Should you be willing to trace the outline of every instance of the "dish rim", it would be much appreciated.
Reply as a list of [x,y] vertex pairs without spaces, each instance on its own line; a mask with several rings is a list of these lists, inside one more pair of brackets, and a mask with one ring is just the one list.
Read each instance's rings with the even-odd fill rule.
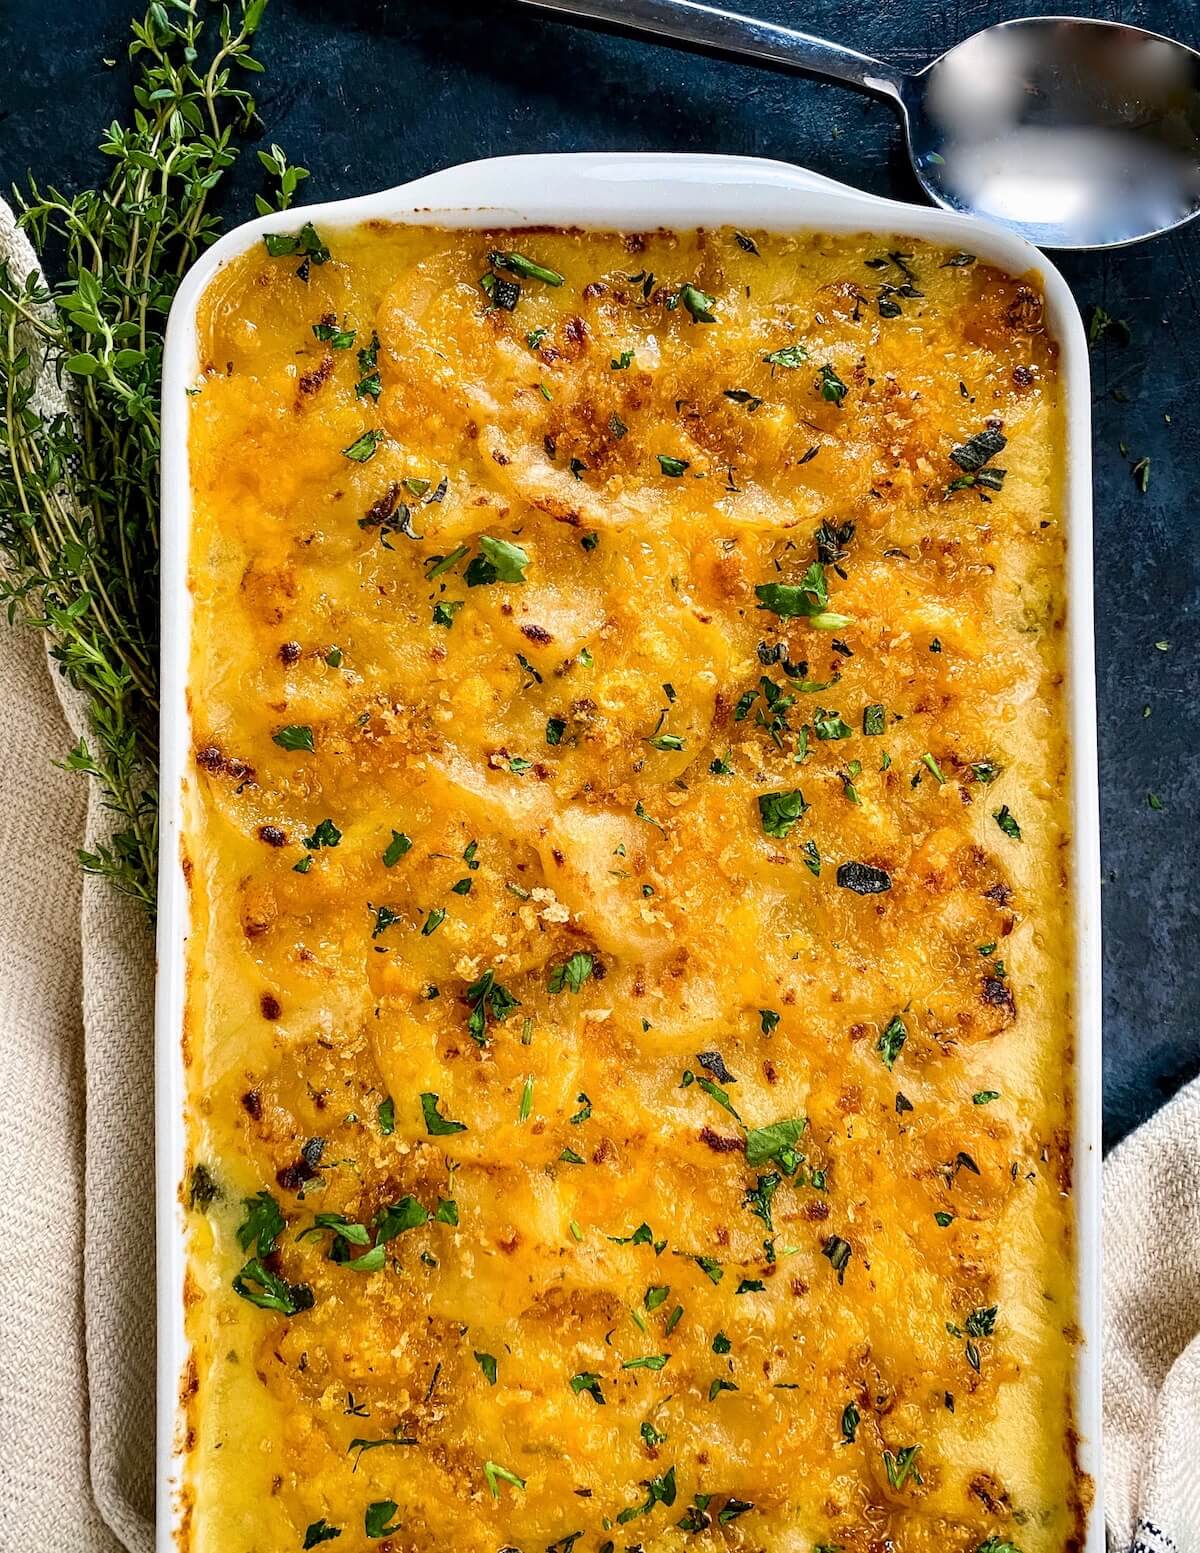
[[192,265],[178,288],[167,325],[162,394],[162,621],[161,670],[159,899],[155,1028],[157,1299],[156,1551],[176,1553],[183,1516],[180,1388],[189,1356],[183,1319],[188,1220],[181,1193],[186,1165],[186,1075],[181,1045],[186,998],[189,894],[182,864],[182,800],[191,765],[187,695],[192,609],[187,567],[191,509],[187,390],[199,370],[195,324],[198,304],[215,275],[269,231],[295,232],[306,220],[331,231],[375,220],[464,228],[557,226],[596,230],[744,226],[778,232],[888,233],[965,246],[1015,275],[1038,271],[1059,356],[1065,406],[1067,659],[1074,909],[1073,913],[1074,1107],[1072,1135],[1078,1323],[1084,1335],[1074,1366],[1079,1465],[1095,1486],[1082,1553],[1104,1551],[1101,1415],[1101,1008],[1099,807],[1093,609],[1090,377],[1086,338],[1078,308],[1061,273],[1027,240],[972,216],[882,198],[781,161],[709,154],[582,152],[497,157],[453,166],[390,189],[255,218],[226,233]]

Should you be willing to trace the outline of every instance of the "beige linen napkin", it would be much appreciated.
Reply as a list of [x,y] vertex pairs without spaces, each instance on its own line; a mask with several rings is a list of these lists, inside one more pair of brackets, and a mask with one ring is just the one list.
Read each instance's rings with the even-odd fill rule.
[[1104,1415],[1106,1466],[1105,1501],[1111,1548],[1139,1553],[1200,1553],[1200,1080],[1195,1080],[1111,1154],[1104,1165]]
[[[119,1553],[150,1553],[153,1500],[154,1228],[153,1217],[152,940],[146,923],[102,882],[80,879],[75,848],[105,835],[105,812],[80,781],[51,768],[82,728],[79,701],[56,673],[47,679],[43,646],[31,635],[0,626],[0,1099],[5,1129],[0,1168],[0,1553]],[[1105,1366],[1106,1500],[1110,1547],[1123,1553],[1200,1553],[1200,1079],[1116,1150],[1105,1165]],[[25,271],[34,257],[0,200],[0,251]]]
[[[143,1553],[152,1547],[154,1390],[154,1226],[152,1022],[153,944],[145,918],[101,881],[81,878],[75,850],[108,837],[107,814],[79,777],[52,768],[84,729],[79,699],[47,664],[44,645],[33,633],[4,626],[0,632],[0,1104],[5,1136],[0,1152],[0,1553],[116,1553],[121,1546]],[[32,251],[0,200],[0,252],[22,276],[35,262]],[[51,376],[40,387],[48,411],[62,405]]]

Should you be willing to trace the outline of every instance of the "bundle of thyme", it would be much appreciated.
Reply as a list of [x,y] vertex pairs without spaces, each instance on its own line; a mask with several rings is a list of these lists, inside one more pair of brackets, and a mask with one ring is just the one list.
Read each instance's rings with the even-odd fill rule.
[[[205,0],[155,0],[132,28],[135,108],[128,124],[111,124],[99,144],[112,167],[104,185],[69,196],[34,184],[15,192],[20,222],[62,279],[48,286],[0,261],[0,597],[9,617],[45,631],[60,671],[86,698],[88,729],[61,764],[96,781],[114,820],[110,842],[79,854],[85,870],[105,877],[152,912],[155,903],[160,399],[163,334],[172,298],[187,267],[219,233],[220,221],[209,208],[213,192],[238,155],[237,139],[255,124],[255,105],[239,78],[263,68],[250,49],[268,0],[241,0],[236,15]],[[282,150],[258,153],[276,188],[276,208],[285,208],[306,170],[289,166]],[[48,372],[66,390],[68,410],[48,410],[38,386]],[[275,208],[260,196],[259,211]]]

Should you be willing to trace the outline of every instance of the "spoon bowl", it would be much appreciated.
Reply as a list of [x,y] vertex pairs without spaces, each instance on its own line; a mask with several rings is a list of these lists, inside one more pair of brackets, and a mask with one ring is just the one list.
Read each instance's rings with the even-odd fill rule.
[[1043,248],[1098,248],[1124,245],[1171,229],[1200,213],[1200,53],[1136,28],[1105,22],[1048,16],[999,24],[961,43],[902,84],[900,97],[914,169],[929,197],[946,208],[969,211],[1012,227]]
[[836,79],[890,98],[902,113],[914,173],[933,202],[1008,226],[1042,247],[1092,250],[1127,245],[1170,230],[1200,214],[1200,52],[1135,26],[1071,17],[1028,18],[997,24],[960,43],[914,75],[818,37],[688,0],[521,0],[572,19],[637,32],[685,47],[750,58],[774,66]]

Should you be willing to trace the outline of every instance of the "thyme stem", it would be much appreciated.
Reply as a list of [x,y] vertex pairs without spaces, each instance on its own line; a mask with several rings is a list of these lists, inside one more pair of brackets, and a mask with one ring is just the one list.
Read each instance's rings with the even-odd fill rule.
[[[47,632],[59,670],[86,698],[88,730],[61,763],[97,782],[113,821],[109,838],[81,856],[82,865],[154,911],[157,834],[158,492],[161,448],[159,406],[164,325],[178,282],[193,261],[220,233],[210,197],[238,155],[234,137],[254,122],[254,101],[235,79],[263,68],[250,51],[268,0],[238,0],[233,16],[200,0],[151,0],[142,19],[132,22],[135,113],[104,131],[99,150],[114,164],[104,184],[70,195],[31,183],[15,193],[21,221],[39,252],[55,243],[63,279],[49,286],[0,262],[0,544],[0,601],[10,618]],[[278,208],[285,208],[305,170],[289,167],[281,150],[259,158],[279,186]],[[69,410],[48,408],[39,388],[49,378],[66,388]]]

